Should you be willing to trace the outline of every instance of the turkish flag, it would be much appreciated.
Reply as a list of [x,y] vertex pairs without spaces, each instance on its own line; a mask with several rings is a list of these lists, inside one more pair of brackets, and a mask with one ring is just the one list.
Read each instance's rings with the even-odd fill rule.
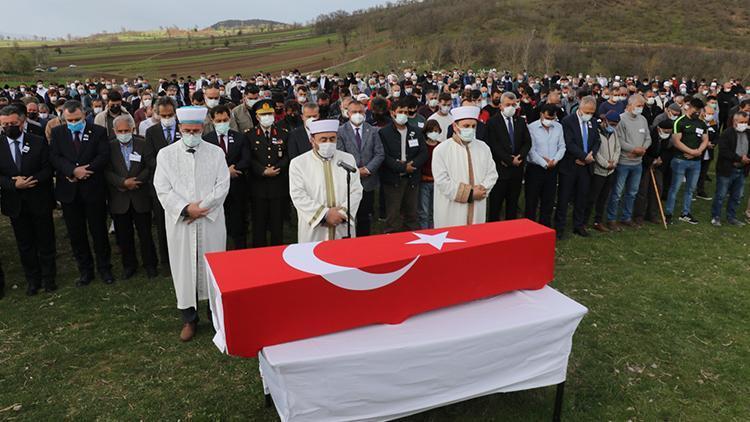
[[255,356],[263,347],[378,323],[397,324],[418,313],[520,289],[540,289],[553,279],[555,235],[553,230],[527,220],[510,221],[340,240],[206,254],[211,304],[213,311],[217,345],[229,354],[247,357]]

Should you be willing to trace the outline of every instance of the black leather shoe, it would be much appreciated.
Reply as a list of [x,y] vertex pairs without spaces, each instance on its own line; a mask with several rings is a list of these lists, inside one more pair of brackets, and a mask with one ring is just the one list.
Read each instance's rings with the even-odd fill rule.
[[26,295],[29,296],[34,296],[38,294],[38,290],[40,290],[36,287],[34,287],[28,286],[26,290]]
[[123,278],[124,280],[128,280],[130,279],[136,274],[137,270],[134,268],[128,268],[130,269],[125,269],[123,273]]
[[113,275],[109,272],[104,272],[101,274],[101,278],[105,284],[110,285],[114,283],[115,279]]
[[579,236],[584,237],[589,237],[590,235],[588,231],[585,228],[581,227],[573,230],[573,233]]
[[56,291],[58,288],[56,284],[54,283],[49,283],[44,286],[44,288],[45,292],[49,292],[48,293]]
[[156,268],[146,268],[146,274],[148,279],[150,279],[157,278],[159,274]]
[[83,287],[87,286],[91,283],[92,277],[88,276],[82,276],[75,282],[76,287]]

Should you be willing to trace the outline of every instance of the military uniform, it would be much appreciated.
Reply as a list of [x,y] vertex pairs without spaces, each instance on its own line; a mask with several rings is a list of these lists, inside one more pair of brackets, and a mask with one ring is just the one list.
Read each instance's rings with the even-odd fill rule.
[[[287,150],[287,132],[281,128],[276,123],[265,129],[259,125],[246,133],[250,151],[250,186],[252,202],[252,232],[253,247],[258,247],[282,244],[284,202],[289,195],[288,176],[289,157]],[[265,101],[256,105],[255,109],[262,112],[269,108],[273,113],[273,107]],[[265,176],[264,171],[269,168],[278,168],[282,170],[277,176]],[[266,233],[270,231],[270,244],[267,240]]]

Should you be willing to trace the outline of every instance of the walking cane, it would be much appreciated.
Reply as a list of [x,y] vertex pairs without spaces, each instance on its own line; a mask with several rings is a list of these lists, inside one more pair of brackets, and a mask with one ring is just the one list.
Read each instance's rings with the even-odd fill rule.
[[658,187],[654,173],[653,168],[649,167],[649,170],[655,193],[657,199],[657,203],[659,208],[660,214],[665,230],[669,229],[668,228],[662,204]]

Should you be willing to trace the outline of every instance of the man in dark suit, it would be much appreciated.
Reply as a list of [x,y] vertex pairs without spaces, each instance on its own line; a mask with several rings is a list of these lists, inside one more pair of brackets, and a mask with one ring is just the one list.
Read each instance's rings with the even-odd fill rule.
[[487,126],[488,136],[486,141],[491,150],[499,178],[489,197],[489,203],[488,222],[499,221],[501,208],[505,203],[505,220],[517,219],[518,210],[518,202],[521,191],[526,157],[531,146],[531,139],[526,123],[523,118],[517,115],[517,99],[514,93],[507,92],[501,95],[500,111],[488,121]]
[[69,100],[63,106],[63,116],[67,124],[58,126],[51,130],[50,160],[56,172],[55,198],[62,203],[63,214],[71,244],[80,274],[77,285],[82,286],[88,285],[94,277],[94,264],[87,233],[87,227],[93,241],[96,255],[96,267],[104,283],[111,284],[114,280],[111,271],[110,257],[111,253],[107,232],[106,215],[106,186],[104,174],[109,162],[109,144],[105,129],[99,126],[85,123],[85,117],[81,103],[75,100]]
[[114,224],[117,241],[122,257],[123,279],[129,279],[137,272],[138,262],[136,255],[133,226],[137,229],[143,264],[148,278],[156,277],[157,258],[151,228],[152,197],[148,186],[151,178],[150,169],[147,164],[151,159],[152,152],[143,138],[133,135],[136,122],[128,115],[120,115],[113,120],[115,139],[110,142],[110,163],[105,175],[109,189],[109,208]]
[[566,224],[568,205],[572,198],[574,204],[573,225],[575,234],[585,237],[589,235],[584,225],[585,221],[585,211],[588,193],[593,172],[594,157],[598,152],[600,141],[597,130],[598,126],[591,120],[596,112],[596,99],[592,96],[582,97],[578,110],[562,119],[563,132],[566,148],[565,154],[559,165],[558,199],[555,216],[555,227],[559,240],[563,237]]
[[363,196],[356,215],[356,235],[360,237],[370,235],[371,218],[373,211],[374,195],[379,186],[379,176],[378,172],[384,159],[383,145],[378,135],[378,130],[365,122],[365,106],[358,101],[354,100],[348,104],[347,110],[349,117],[349,121],[345,123],[339,128],[337,140],[338,149],[352,154],[356,161],[360,176],[360,180],[363,188]]
[[[164,147],[180,140],[181,138],[176,118],[176,112],[177,104],[171,97],[160,97],[157,101],[153,112],[159,115],[160,123],[149,128],[146,132],[145,137],[145,141],[152,153],[150,160],[147,164],[150,169],[150,173],[152,180],[156,167],[156,157],[159,151]],[[159,247],[159,260],[163,268],[169,269],[169,260],[166,233],[164,210],[156,196],[153,186],[149,186],[152,195],[153,213],[153,220],[157,229],[157,236]]]
[[[264,100],[257,103],[254,108],[260,124],[247,133],[250,151],[250,187],[252,202],[252,229],[253,247],[257,247],[281,245],[283,241],[283,217],[285,212],[284,201],[289,197],[289,191],[287,174],[290,161],[287,150],[287,141],[288,133],[282,130],[274,121],[274,110],[273,103],[269,100]],[[270,230],[270,243],[267,239],[267,234]]]
[[381,170],[381,181],[384,193],[386,209],[386,222],[385,233],[390,233],[407,230],[418,230],[417,211],[418,189],[421,176],[420,170],[428,158],[428,154],[423,132],[415,127],[408,125],[408,104],[402,99],[397,102],[393,102],[391,108],[392,123],[380,129],[379,134],[384,150],[384,161]]
[[[57,289],[55,282],[56,270],[55,260],[56,250],[54,226],[52,212],[55,205],[52,189],[52,168],[49,162],[49,148],[47,142],[42,138],[29,133],[23,133],[23,120],[20,109],[14,106],[6,106],[0,112],[0,123],[4,132],[0,137],[0,189],[2,193],[0,200],[0,208],[3,214],[10,217],[27,284],[26,295],[35,295],[42,286],[47,292]],[[2,270],[0,268],[0,298],[3,290]]]
[[244,135],[230,129],[230,109],[224,105],[220,105],[210,110],[210,116],[216,129],[203,137],[205,141],[220,146],[225,153],[227,165],[230,173],[230,186],[228,195],[224,203],[227,231],[233,242],[234,249],[247,249],[247,220],[249,196],[248,183],[246,172],[250,165],[250,150],[249,145]]
[[312,149],[312,146],[310,142],[310,135],[307,128],[310,119],[315,120],[319,120],[319,106],[315,103],[306,103],[302,108],[302,117],[303,125],[289,132],[288,141],[288,149],[289,159],[291,160],[298,156],[303,154]]
[[27,107],[26,105],[19,101],[19,102],[12,104],[17,107],[17,109],[23,122],[21,128],[24,133],[34,134],[32,135],[38,136],[46,140],[44,130],[40,124],[34,121],[30,121],[28,118]]

